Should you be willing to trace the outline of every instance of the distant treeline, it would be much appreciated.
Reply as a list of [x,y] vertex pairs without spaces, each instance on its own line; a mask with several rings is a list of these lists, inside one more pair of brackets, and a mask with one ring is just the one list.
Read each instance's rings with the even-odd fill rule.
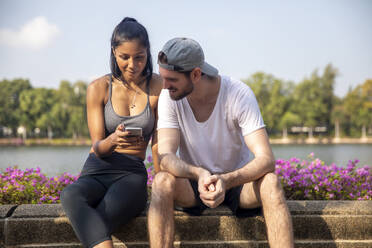
[[313,131],[321,130],[323,135],[339,137],[345,136],[352,137],[365,137],[368,133],[372,133],[372,79],[368,79],[362,84],[350,89],[345,97],[341,98],[334,95],[334,91],[335,79],[338,73],[336,68],[329,64],[325,68],[321,75],[315,70],[310,77],[305,79],[298,83],[286,82],[271,75],[260,72],[254,74],[249,78],[244,80],[253,90],[257,98],[265,123],[270,134],[277,134],[281,131],[284,135],[294,127],[301,127],[308,132],[311,137]]
[[80,81],[72,84],[67,81],[61,81],[59,89],[33,88],[28,79],[15,79],[13,80],[4,80],[0,81],[0,135],[7,137],[10,136],[17,136],[23,131],[21,126],[25,127],[26,131],[22,136],[33,137],[73,137],[73,138],[89,136],[86,118],[86,97],[87,83]]
[[[347,95],[341,98],[334,95],[334,86],[338,71],[331,65],[327,65],[321,75],[315,70],[310,77],[297,83],[285,81],[263,72],[258,72],[243,81],[251,87],[257,98],[268,131],[271,136],[285,136],[292,131],[305,130],[309,136],[318,131],[324,136],[349,137],[362,137],[372,133],[372,79],[367,79],[364,83],[349,89]],[[23,132],[21,126],[25,127],[27,137],[89,137],[86,118],[86,95],[87,83],[80,81],[73,83],[62,80],[58,89],[33,88],[28,79],[0,80],[0,136],[14,137]]]

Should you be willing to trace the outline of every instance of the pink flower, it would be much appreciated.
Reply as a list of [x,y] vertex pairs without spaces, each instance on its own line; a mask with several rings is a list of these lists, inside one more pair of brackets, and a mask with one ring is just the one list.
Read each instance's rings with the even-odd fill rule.
[[147,159],[148,162],[151,163],[153,162],[152,156],[148,156]]

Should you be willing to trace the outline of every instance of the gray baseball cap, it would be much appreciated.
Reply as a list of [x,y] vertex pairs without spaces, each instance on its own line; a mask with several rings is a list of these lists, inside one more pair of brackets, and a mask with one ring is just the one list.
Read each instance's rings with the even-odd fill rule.
[[168,41],[164,46],[160,52],[165,54],[167,59],[167,64],[162,63],[158,60],[159,66],[165,69],[174,71],[178,71],[183,72],[190,71],[197,67],[201,68],[202,72],[210,76],[218,76],[218,70],[214,67],[205,62],[204,58],[204,54],[202,49],[200,45],[195,40],[188,38],[175,38]]

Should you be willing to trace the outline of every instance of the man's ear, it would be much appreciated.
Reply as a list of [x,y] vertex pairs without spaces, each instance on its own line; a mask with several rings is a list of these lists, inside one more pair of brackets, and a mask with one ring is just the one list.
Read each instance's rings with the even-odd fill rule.
[[202,74],[201,69],[198,67],[195,68],[191,71],[190,75],[192,82],[196,82],[200,81]]

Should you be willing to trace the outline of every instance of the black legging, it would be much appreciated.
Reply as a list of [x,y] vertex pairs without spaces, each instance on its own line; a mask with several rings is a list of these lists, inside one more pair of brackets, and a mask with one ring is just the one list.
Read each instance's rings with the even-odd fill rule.
[[117,228],[142,212],[145,208],[147,200],[147,173],[140,173],[127,172],[121,174],[83,175],[75,182],[64,189],[61,194],[61,201],[65,212],[68,217],[77,236],[85,247],[92,247],[106,240],[110,240],[112,232]]

